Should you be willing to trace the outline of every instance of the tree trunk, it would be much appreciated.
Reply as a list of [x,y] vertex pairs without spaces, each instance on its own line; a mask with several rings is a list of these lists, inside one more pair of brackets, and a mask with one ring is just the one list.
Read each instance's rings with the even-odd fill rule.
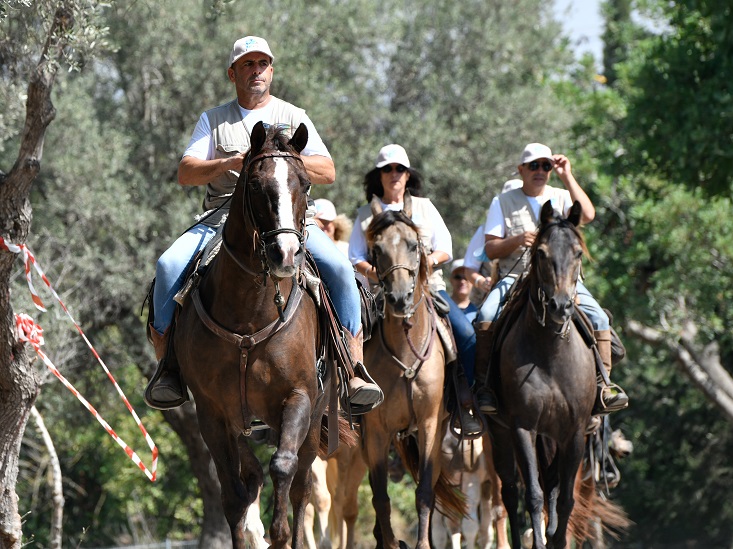
[[221,499],[221,490],[216,470],[207,447],[200,433],[195,406],[192,402],[177,408],[163,412],[165,418],[180,438],[186,448],[193,473],[197,479],[204,507],[204,514],[201,534],[199,540],[199,547],[207,549],[230,549],[232,545],[230,529],[224,515]]
[[[33,405],[39,391],[39,386],[24,345],[19,342],[15,326],[15,315],[10,302],[9,281],[17,259],[14,253],[0,250],[0,549],[19,549],[21,545],[21,523],[18,511],[18,499],[15,489],[18,471],[18,459],[22,437]],[[68,11],[61,5],[55,13],[38,65],[29,82],[25,123],[18,156],[14,166],[7,175],[0,174],[0,235],[13,244],[25,244],[29,232],[31,220],[31,206],[28,199],[30,188],[40,168],[45,132],[55,113],[50,97],[57,70],[56,59],[65,44],[72,21]]]

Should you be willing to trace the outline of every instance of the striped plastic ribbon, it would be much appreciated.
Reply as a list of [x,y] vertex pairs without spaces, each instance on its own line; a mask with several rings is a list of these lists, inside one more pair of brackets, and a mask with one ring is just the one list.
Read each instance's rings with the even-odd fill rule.
[[69,317],[93,354],[102,367],[129,411],[143,435],[152,453],[152,461],[151,468],[146,467],[138,456],[116,433],[89,402],[69,383],[40,348],[43,343],[43,330],[30,316],[23,314],[16,314],[16,323],[19,339],[31,344],[48,368],[77,398],[89,411],[105,429],[108,433],[123,449],[128,456],[146,475],[151,481],[155,481],[157,471],[158,449],[112,374],[54,289],[31,253],[25,245],[16,245],[9,242],[0,237],[0,248],[18,254],[22,254],[25,267],[26,278],[35,306],[42,311],[46,310],[44,305],[33,285],[31,273],[31,265],[36,270],[52,294]]

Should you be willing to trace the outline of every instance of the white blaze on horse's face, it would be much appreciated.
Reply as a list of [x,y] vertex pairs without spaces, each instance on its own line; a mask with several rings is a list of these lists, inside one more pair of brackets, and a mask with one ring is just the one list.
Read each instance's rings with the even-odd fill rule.
[[[289,177],[289,164],[284,158],[274,158],[275,167],[273,177],[277,183],[278,191],[277,217],[279,222],[279,228],[283,228],[299,230],[294,219],[292,198],[288,183]],[[276,241],[282,254],[282,260],[281,264],[273,267],[277,276],[286,277],[294,275],[296,267],[296,255],[300,250],[300,243],[295,233],[286,232],[277,236]]]

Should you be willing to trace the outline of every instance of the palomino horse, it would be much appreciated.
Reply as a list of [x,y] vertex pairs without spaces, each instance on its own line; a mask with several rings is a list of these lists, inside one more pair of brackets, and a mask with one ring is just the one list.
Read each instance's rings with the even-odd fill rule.
[[547,547],[566,548],[566,533],[575,502],[573,488],[584,451],[585,428],[590,417],[596,395],[596,367],[594,354],[578,331],[572,319],[577,283],[586,246],[577,227],[582,209],[578,202],[574,203],[566,220],[556,216],[549,200],[542,208],[538,233],[531,250],[531,263],[528,274],[508,303],[498,322],[495,346],[500,350],[492,356],[492,372],[499,375],[494,383],[500,403],[499,414],[491,421],[496,469],[502,481],[502,498],[509,514],[513,548],[519,549],[518,496],[515,457],[524,479],[526,506],[530,514],[535,548],[542,549],[546,547],[542,534],[542,514],[545,501],[548,509]]
[[318,368],[321,336],[316,305],[299,283],[304,254],[304,223],[309,182],[299,154],[307,142],[307,128],[302,124],[289,141],[280,127],[265,128],[261,121],[252,130],[251,147],[231,200],[231,208],[223,230],[221,250],[184,304],[174,330],[173,354],[194,397],[201,432],[213,458],[221,485],[223,506],[235,549],[245,549],[245,516],[263,484],[263,469],[244,439],[254,418],[262,419],[277,435],[277,449],[272,456],[269,469],[274,489],[274,507],[270,535],[273,547],[290,547],[291,529],[288,523],[288,495],[293,509],[292,548],[304,547],[303,519],[311,490],[311,465],[318,451],[324,411],[327,405],[330,381],[319,381]]
[[431,523],[432,541],[436,549],[476,549],[491,549],[494,545],[494,526],[496,526],[496,549],[509,549],[506,527],[507,516],[500,497],[500,481],[494,467],[491,452],[491,443],[488,434],[476,440],[459,439],[452,433],[451,428],[447,428],[442,442],[441,469],[465,496],[468,512],[467,516],[450,519],[435,509]]
[[366,232],[366,239],[384,296],[385,307],[384,316],[375,333],[365,345],[365,362],[385,395],[383,404],[362,418],[363,453],[368,469],[377,521],[374,531],[378,546],[393,549],[406,545],[397,540],[391,526],[389,497],[387,492],[389,449],[392,441],[406,466],[417,482],[415,502],[419,522],[417,549],[428,549],[430,515],[436,495],[448,511],[463,513],[465,508],[440,472],[440,443],[443,433],[443,422],[447,417],[443,398],[445,360],[443,346],[436,334],[437,318],[429,291],[426,255],[420,240],[417,227],[411,220],[411,197],[406,191],[403,211],[382,210],[379,200],[375,197],[371,204],[374,216]]

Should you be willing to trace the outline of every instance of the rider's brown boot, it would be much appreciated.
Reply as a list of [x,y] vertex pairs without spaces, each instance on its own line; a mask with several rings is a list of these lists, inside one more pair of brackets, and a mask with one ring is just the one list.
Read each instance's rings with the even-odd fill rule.
[[493,334],[494,330],[492,326],[493,322],[478,322],[476,326],[475,380],[476,380],[476,393],[479,409],[486,414],[495,414],[497,411],[497,400],[493,391],[490,386],[490,363]]
[[170,329],[166,330],[162,335],[150,325],[150,335],[158,362],[156,371],[145,389],[144,400],[150,407],[162,410],[166,410],[179,406],[188,400],[188,394],[181,380],[180,372],[177,367],[169,367],[166,363],[166,358]]
[[[628,406],[629,399],[626,393],[617,384],[606,385],[601,376],[599,374],[599,387],[602,404],[595,409],[592,413],[609,413],[623,409]],[[612,367],[612,339],[611,330],[594,331],[598,350],[606,372],[610,378]]]
[[361,415],[375,408],[383,401],[384,397],[383,392],[369,375],[363,361],[363,332],[362,328],[354,337],[346,328],[343,328],[353,362],[354,375],[348,382],[348,397],[351,407],[351,411],[352,415]]

